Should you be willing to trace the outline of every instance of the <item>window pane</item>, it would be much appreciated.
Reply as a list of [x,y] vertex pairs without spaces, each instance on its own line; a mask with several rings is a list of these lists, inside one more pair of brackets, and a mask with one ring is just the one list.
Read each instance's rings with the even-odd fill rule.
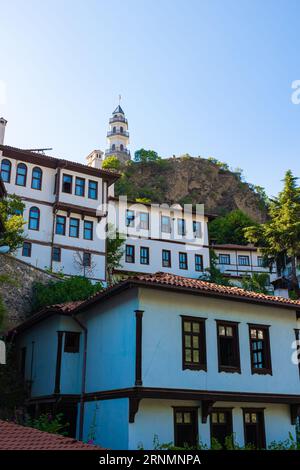
[[190,349],[186,349],[185,352],[185,361],[187,362],[191,362],[191,351]]
[[176,423],[180,423],[179,424],[183,422],[183,418],[182,413],[178,412],[176,414]]
[[199,332],[200,330],[200,326],[198,322],[196,323],[197,322],[193,322],[192,326],[193,330],[193,332]]
[[251,338],[256,338],[256,330],[255,329],[251,329]]
[[224,413],[219,413],[219,421],[220,423],[224,423],[226,422],[225,415]]
[[191,346],[191,336],[189,335],[185,335],[185,346],[190,348]]
[[226,330],[226,336],[233,336],[233,331],[232,327],[228,327],[227,325]]
[[257,421],[257,414],[255,413],[251,413],[251,421],[252,423],[256,423]]
[[259,339],[263,339],[264,337],[264,332],[262,330],[258,330],[257,334],[258,338]]
[[217,413],[212,413],[212,421],[214,424],[218,423],[218,417]]
[[191,322],[189,322],[185,321],[184,324],[184,331],[189,332],[191,331]]
[[189,412],[185,412],[184,415],[184,423],[188,424],[191,423],[191,414]]
[[193,336],[193,348],[195,348],[199,349],[199,336]]
[[251,414],[247,413],[245,415],[245,421],[246,423],[250,423],[250,415]]
[[199,363],[199,351],[197,350],[193,350],[193,362],[195,363]]
[[221,336],[225,336],[226,332],[225,327],[223,326],[219,326],[219,335]]

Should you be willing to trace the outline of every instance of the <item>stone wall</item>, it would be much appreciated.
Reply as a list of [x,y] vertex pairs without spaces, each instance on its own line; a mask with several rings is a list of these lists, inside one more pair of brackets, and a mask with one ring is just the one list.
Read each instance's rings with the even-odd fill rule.
[[49,283],[52,280],[57,280],[57,277],[42,270],[34,267],[9,255],[0,254],[0,276],[7,275],[12,280],[15,285],[0,283],[0,293],[7,309],[7,314],[5,324],[5,328],[10,328],[21,322],[29,316],[32,308],[33,290],[33,286],[35,282]]

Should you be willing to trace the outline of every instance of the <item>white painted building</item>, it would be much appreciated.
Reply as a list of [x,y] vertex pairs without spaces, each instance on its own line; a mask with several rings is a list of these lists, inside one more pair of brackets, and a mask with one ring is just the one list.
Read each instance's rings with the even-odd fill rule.
[[181,447],[186,443],[191,446],[199,442],[210,447],[212,437],[224,444],[225,437],[233,435],[238,446],[252,444],[256,447],[266,448],[274,441],[285,441],[291,435],[296,438],[295,424],[300,412],[299,365],[297,361],[295,340],[300,334],[300,302],[246,291],[240,288],[219,286],[198,280],[160,273],[155,275],[137,275],[81,303],[77,302],[55,307],[34,316],[15,329],[22,373],[31,386],[30,406],[33,413],[58,409],[64,413],[79,439],[87,440],[93,436],[95,443],[110,449],[152,449],[156,439],[160,444],[171,443]]

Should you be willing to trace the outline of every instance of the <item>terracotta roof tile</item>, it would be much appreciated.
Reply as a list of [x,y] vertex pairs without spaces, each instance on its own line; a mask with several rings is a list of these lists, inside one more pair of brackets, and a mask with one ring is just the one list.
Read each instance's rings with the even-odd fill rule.
[[10,422],[0,420],[0,450],[89,450],[87,451],[103,450],[101,447],[87,444],[69,437],[65,437],[57,434],[52,434],[32,428],[23,426]]

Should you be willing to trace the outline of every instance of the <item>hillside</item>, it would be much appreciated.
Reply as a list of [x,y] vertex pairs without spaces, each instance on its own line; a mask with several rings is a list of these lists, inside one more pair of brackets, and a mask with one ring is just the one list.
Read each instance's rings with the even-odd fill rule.
[[129,199],[148,198],[153,202],[170,204],[177,203],[205,203],[205,212],[216,214],[223,214],[235,209],[240,209],[257,222],[265,222],[266,212],[264,200],[248,183],[242,181],[239,174],[228,170],[209,160],[200,157],[194,158],[186,156],[155,161],[141,162],[133,162],[121,167],[122,177],[116,185],[116,195],[127,194]]

